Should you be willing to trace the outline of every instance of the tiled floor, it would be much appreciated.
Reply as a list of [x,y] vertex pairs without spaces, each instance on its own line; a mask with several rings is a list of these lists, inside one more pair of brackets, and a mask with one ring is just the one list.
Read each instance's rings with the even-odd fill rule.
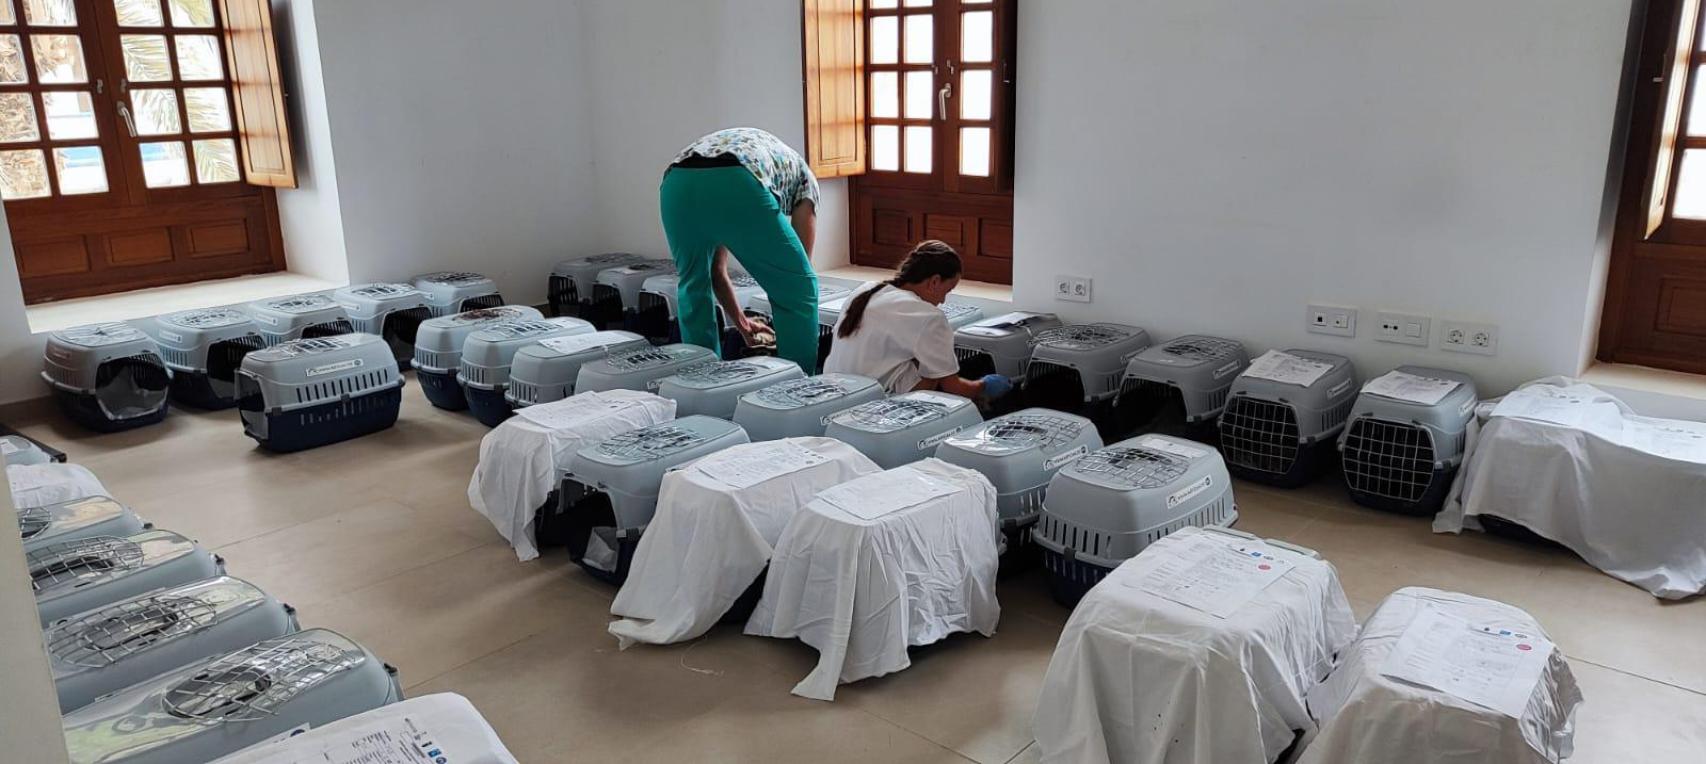
[[[432,409],[411,384],[400,424],[386,433],[297,455],[277,456],[255,450],[232,415],[176,412],[160,427],[104,437],[79,433],[47,412],[12,417],[12,424],[59,447],[100,475],[111,492],[159,525],[198,537],[225,557],[231,570],[298,606],[305,624],[332,628],[364,642],[398,668],[411,694],[453,690],[473,699],[522,761],[1035,762],[1029,727],[1038,687],[1066,612],[1049,600],[1036,576],[1001,582],[1001,632],[991,639],[963,635],[913,653],[914,666],[899,674],[842,687],[834,704],[795,698],[788,691],[815,664],[815,652],[798,643],[745,637],[728,625],[689,645],[620,651],[605,631],[613,589],[591,580],[558,554],[521,564],[466,502],[465,489],[484,428],[469,418]],[[1539,617],[1567,653],[1587,698],[1577,721],[1575,762],[1699,764],[1706,756],[1706,600],[1665,605],[1563,553],[1477,535],[1435,536],[1424,521],[1375,513],[1349,504],[1336,484],[1327,481],[1292,493],[1238,485],[1242,529],[1314,547],[1335,563],[1360,616],[1396,587],[1419,584],[1456,589],[1517,604]]]

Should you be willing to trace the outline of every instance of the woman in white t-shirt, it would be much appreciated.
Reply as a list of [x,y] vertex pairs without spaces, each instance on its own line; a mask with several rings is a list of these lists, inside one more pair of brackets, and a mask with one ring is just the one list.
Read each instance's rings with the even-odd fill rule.
[[954,351],[954,332],[940,306],[959,282],[962,266],[959,255],[945,242],[929,240],[919,243],[901,263],[894,277],[854,295],[848,302],[835,329],[835,342],[823,368],[825,372],[857,374],[877,379],[890,394],[918,390],[937,390],[970,398],[999,398],[1013,389],[1009,378],[994,374],[975,380],[958,377],[959,362]]

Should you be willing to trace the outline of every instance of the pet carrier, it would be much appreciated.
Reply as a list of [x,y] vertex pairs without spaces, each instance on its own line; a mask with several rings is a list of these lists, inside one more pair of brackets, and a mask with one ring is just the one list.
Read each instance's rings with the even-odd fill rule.
[[1003,374],[1017,382],[1022,382],[1028,368],[1039,333],[1060,327],[1063,322],[1053,313],[1014,312],[977,321],[958,330],[955,335],[955,349],[961,363],[960,376],[976,379],[991,373]]
[[646,339],[635,333],[618,330],[609,330],[548,339],[520,348],[512,361],[509,384],[504,397],[511,407],[516,408],[561,400],[575,394],[577,377],[582,366],[614,354],[651,348]]
[[1302,350],[1270,351],[1257,359],[1236,379],[1218,425],[1222,452],[1232,473],[1244,479],[1290,488],[1302,485],[1330,466],[1337,440],[1356,398],[1355,371],[1348,357]]
[[481,328],[469,334],[463,344],[457,381],[462,386],[469,410],[479,421],[494,428],[514,412],[505,398],[508,387],[512,361],[520,348],[548,339],[591,334],[595,331],[589,322],[578,318],[558,317],[546,319],[512,320]]
[[839,439],[852,445],[885,469],[893,469],[933,455],[938,445],[956,433],[981,423],[983,418],[970,399],[933,391],[913,391],[874,401],[830,415],[825,431],[825,436]]
[[1130,361],[1126,368],[1118,406],[1123,430],[1128,432],[1139,429],[1164,432],[1207,442],[1215,440],[1216,421],[1225,406],[1232,383],[1249,364],[1249,357],[1238,341],[1202,335],[1187,335],[1146,349]]
[[[638,312],[632,328],[656,344],[681,342],[678,320],[679,274],[668,273],[649,277],[643,283],[638,298]],[[736,299],[743,311],[750,306],[753,298],[764,292],[755,279],[747,273],[731,270],[730,277]],[[724,315],[720,304],[713,302],[713,310],[726,352],[745,347],[741,337]]]
[[49,505],[15,510],[26,555],[48,546],[94,537],[124,537],[138,534],[151,527],[128,508],[109,498],[103,496],[85,498]]
[[599,271],[593,286],[592,302],[600,318],[614,314],[615,318],[602,328],[621,328],[644,334],[639,327],[640,321],[640,295],[643,284],[647,279],[660,275],[675,274],[674,262],[666,260],[646,260]]
[[114,432],[161,422],[167,412],[171,374],[155,341],[142,331],[123,323],[106,323],[73,328],[51,333],[45,345],[43,379],[47,382],[62,413],[80,426],[100,432]]
[[13,506],[18,509],[47,506],[86,498],[107,496],[111,493],[88,468],[77,464],[48,462],[38,464],[6,466],[4,473],[9,486]]
[[38,444],[21,435],[0,435],[0,462],[7,466],[35,465],[52,463],[54,459]]
[[467,403],[462,387],[457,380],[465,340],[475,331],[508,321],[544,318],[536,308],[515,305],[476,309],[430,319],[422,323],[417,333],[412,364],[425,397],[437,408],[456,411],[466,409]]
[[1081,416],[1033,408],[998,417],[947,438],[935,451],[935,458],[982,473],[996,489],[998,511],[1006,546],[1004,560],[1023,560],[1031,555],[1030,530],[1041,510],[1050,478],[1067,464],[1104,446],[1094,424]]
[[1038,334],[1026,378],[1026,401],[1029,405],[1083,415],[1094,421],[1105,439],[1113,439],[1120,429],[1116,414],[1117,399],[1127,363],[1151,344],[1148,332],[1138,327],[1112,323],[1065,325]]
[[696,345],[673,344],[611,353],[607,357],[582,364],[578,372],[574,386],[575,392],[600,391],[623,389],[655,393],[663,379],[691,367],[717,361],[716,354],[710,350]]
[[412,286],[426,294],[434,316],[439,317],[486,308],[493,308],[503,305],[504,301],[494,281],[488,277],[476,272],[433,272],[416,276],[411,281]]
[[1238,517],[1228,472],[1221,456],[1205,444],[1161,434],[1150,434],[1115,443],[1068,464],[1051,479],[1039,520],[1033,529],[1033,540],[1041,549],[1052,596],[1069,607],[1113,569],[1164,536],[1187,526],[1231,526]]
[[352,333],[355,329],[343,306],[329,296],[322,294],[305,294],[248,303],[246,309],[258,325],[261,334],[269,346],[295,339],[312,338]]
[[939,306],[949,322],[950,326],[956,330],[969,326],[984,319],[984,312],[981,308],[971,304],[959,302],[945,302]]
[[[270,744],[254,746],[218,760],[212,764],[439,764],[519,764],[469,699],[451,692],[440,692],[411,698],[318,727]],[[376,746],[386,741],[399,747],[383,751]],[[388,753],[402,758],[385,758]]]
[[800,379],[805,376],[796,363],[775,357],[755,357],[745,359],[717,362],[696,366],[661,380],[658,391],[660,396],[676,401],[678,417],[699,414],[726,419],[733,418],[740,397],[784,381]]
[[194,582],[224,574],[222,560],[190,540],[169,531],[149,530],[128,536],[99,536],[45,545],[25,556],[43,627],[66,617],[97,608],[153,590]]
[[1372,508],[1415,514],[1437,513],[1465,454],[1468,428],[1478,401],[1473,379],[1458,372],[1410,366],[1404,366],[1365,385],[1354,406],[1338,443],[1343,476],[1352,499]]
[[754,442],[809,436],[822,436],[832,415],[856,406],[885,398],[885,392],[880,383],[871,378],[847,374],[830,373],[786,381],[740,396],[732,420],[743,427]]
[[548,280],[548,302],[554,316],[568,315],[583,318],[602,328],[619,315],[600,318],[590,311],[593,295],[593,287],[598,273],[606,269],[633,264],[647,260],[644,256],[628,253],[608,253],[563,261],[555,266]]
[[703,416],[692,416],[623,433],[577,452],[571,462],[568,479],[579,486],[578,499],[563,511],[568,525],[568,546],[571,557],[595,578],[619,585],[625,580],[639,537],[654,513],[663,476],[668,470],[730,446],[750,442],[744,430],[729,421]]
[[172,370],[171,396],[177,403],[205,410],[224,410],[235,404],[235,374],[246,354],[267,344],[249,314],[230,308],[214,308],[178,312],[155,317],[145,324],[146,330],[157,342],[168,367]]
[[295,340],[249,354],[238,374],[239,413],[247,435],[272,452],[290,452],[321,446],[389,428],[396,422],[400,407],[404,380],[387,344],[376,335],[351,334],[313,339]]
[[[264,743],[402,700],[402,693],[394,671],[359,644],[325,629],[313,629],[260,642],[159,675],[100,699],[64,716],[64,734],[73,762],[123,762],[127,764],[179,764],[210,761],[249,746]],[[427,762],[410,752],[411,760]]]
[[[844,287],[820,284],[818,294],[819,318],[818,368],[821,368],[831,349],[835,323],[839,320],[840,312],[852,290]],[[767,294],[760,294],[753,298],[749,312],[767,322],[772,322],[774,311]]]
[[373,283],[342,288],[334,291],[334,298],[347,312],[355,331],[381,337],[388,345],[401,370],[408,370],[413,354],[413,349],[419,325],[433,316],[432,307],[425,293],[407,284],[387,283]]
[[44,637],[62,713],[83,707],[101,696],[177,668],[299,630],[294,610],[247,582],[225,576],[150,592],[55,622],[46,629]]

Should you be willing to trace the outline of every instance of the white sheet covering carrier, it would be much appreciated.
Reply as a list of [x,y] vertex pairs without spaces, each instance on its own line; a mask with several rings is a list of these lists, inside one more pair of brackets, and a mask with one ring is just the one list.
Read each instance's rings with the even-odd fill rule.
[[698,637],[723,618],[745,622],[762,591],[762,576],[784,527],[822,489],[880,471],[876,464],[846,444],[829,438],[807,437],[734,446],[664,475],[656,512],[639,544],[628,576],[610,611],[620,618],[608,627],[624,649],[636,642],[668,644]]
[[519,764],[478,710],[463,696],[453,693],[437,693],[405,700],[365,712],[280,740],[256,745],[217,760],[214,764],[367,764]]
[[25,556],[42,625],[157,589],[181,585],[224,574],[223,561],[194,542],[170,531],[148,530],[125,537],[106,536],[86,538],[44,546]]
[[[1309,709],[1321,727],[1297,761],[1301,764],[1361,764],[1378,761],[1393,764],[1456,764],[1473,761],[1506,764],[1557,764],[1569,758],[1573,750],[1574,716],[1583,698],[1563,654],[1552,646],[1538,623],[1524,611],[1506,604],[1458,593],[1409,586],[1392,593],[1366,621],[1356,642],[1345,652],[1337,669],[1308,695]],[[1407,631],[1425,618],[1457,630],[1481,632],[1470,637],[1498,645],[1499,652],[1541,649],[1548,651],[1526,696],[1514,682],[1520,714],[1509,714],[1434,687],[1388,676],[1396,667],[1389,661]],[[1448,661],[1481,675],[1488,672],[1454,661]]]
[[[1229,530],[1187,528],[1161,540],[1119,567],[1086,595],[1065,625],[1043,684],[1033,725],[1042,761],[1081,764],[1271,764],[1303,733],[1315,729],[1306,705],[1307,692],[1330,672],[1337,654],[1354,640],[1358,625],[1333,567],[1311,551]],[[1224,616],[1200,608],[1215,600],[1175,597],[1182,579],[1218,562],[1253,578],[1258,588],[1247,601],[1225,600]],[[1280,565],[1285,572],[1269,576]],[[1244,580],[1228,576],[1219,582]]]
[[11,492],[13,505],[18,509],[47,506],[87,498],[108,496],[108,491],[95,475],[83,465],[64,463],[48,463],[46,464],[8,465],[5,469]]
[[127,507],[105,496],[95,496],[49,505],[16,510],[25,554],[50,545],[99,536],[130,536],[146,530],[148,525]]
[[785,381],[741,396],[732,419],[745,428],[754,442],[787,438],[823,435],[831,416],[847,409],[884,398],[886,393],[877,380],[857,375],[829,373],[815,376]]
[[1001,612],[996,597],[999,533],[995,489],[983,475],[933,458],[856,479],[821,492],[790,521],[775,546],[762,597],[745,630],[750,635],[799,639],[820,652],[818,666],[792,690],[798,696],[832,701],[837,685],[903,670],[910,665],[907,648],[934,643],[957,631],[993,635]]

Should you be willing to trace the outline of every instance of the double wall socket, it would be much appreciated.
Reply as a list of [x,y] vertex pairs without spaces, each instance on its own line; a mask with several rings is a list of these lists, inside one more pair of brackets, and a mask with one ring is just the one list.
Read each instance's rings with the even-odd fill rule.
[[1056,300],[1088,303],[1092,301],[1092,278],[1063,275],[1056,275],[1055,280],[1055,289],[1054,293]]
[[1431,317],[1382,311],[1378,314],[1375,330],[1375,337],[1378,341],[1427,347],[1430,343],[1431,333]]
[[1475,323],[1452,321],[1443,321],[1441,332],[1441,349],[1448,351],[1488,355],[1496,355],[1499,339],[1497,326],[1492,324]]
[[1356,336],[1357,309],[1352,307],[1317,305],[1308,305],[1306,315],[1306,324],[1307,332],[1348,337]]

